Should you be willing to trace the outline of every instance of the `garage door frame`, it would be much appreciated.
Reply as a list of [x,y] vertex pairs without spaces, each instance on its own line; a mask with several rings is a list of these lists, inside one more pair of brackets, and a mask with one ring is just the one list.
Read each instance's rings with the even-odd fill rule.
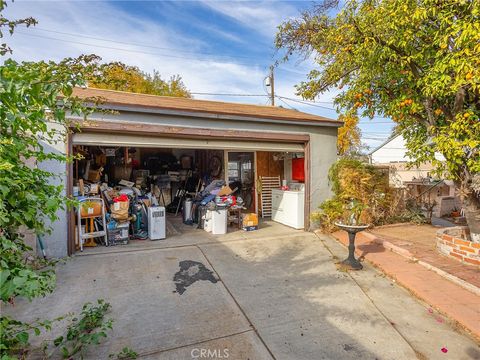
[[[205,139],[205,137],[224,140],[229,139],[252,141],[277,142],[285,142],[302,144],[304,148],[305,164],[305,177],[309,180],[305,182],[305,230],[308,230],[310,226],[310,185],[311,181],[310,174],[310,135],[302,133],[289,133],[269,131],[259,132],[259,131],[225,130],[185,127],[169,126],[154,124],[106,121],[87,120],[85,121],[74,121],[71,126],[70,131],[67,137],[67,155],[73,155],[73,134],[78,131],[101,133],[110,133],[156,136],[154,135],[173,137],[196,139]],[[68,232],[67,237],[67,247],[69,256],[75,252],[75,217],[73,209],[67,211]],[[67,164],[67,183],[66,192],[68,197],[73,197],[73,163]]]

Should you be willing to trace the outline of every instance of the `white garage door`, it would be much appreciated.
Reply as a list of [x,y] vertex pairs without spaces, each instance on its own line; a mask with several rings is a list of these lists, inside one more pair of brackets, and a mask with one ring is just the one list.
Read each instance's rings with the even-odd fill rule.
[[73,145],[119,146],[161,148],[204,149],[246,150],[272,151],[303,152],[304,148],[302,144],[292,143],[257,141],[241,141],[229,140],[207,139],[194,139],[137,135],[129,135],[83,132],[85,133],[77,133],[73,135]]

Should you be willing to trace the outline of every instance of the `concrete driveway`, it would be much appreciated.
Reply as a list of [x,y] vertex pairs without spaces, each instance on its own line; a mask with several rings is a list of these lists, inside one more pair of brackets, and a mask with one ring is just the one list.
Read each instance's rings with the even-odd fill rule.
[[[420,303],[401,288],[367,265],[363,271],[351,274],[338,271],[333,263],[347,253],[333,239],[290,229],[276,223],[266,223],[259,231],[248,233],[240,231],[221,237],[208,235],[200,230],[173,237],[166,242],[155,242],[152,246],[112,248],[103,253],[96,251],[87,256],[77,256],[58,268],[58,285],[54,294],[33,302],[19,301],[14,308],[6,309],[23,319],[42,317],[52,318],[70,311],[79,312],[83,303],[102,298],[112,304],[111,317],[115,319],[114,329],[103,343],[89,352],[86,358],[103,359],[127,346],[135,350],[145,359],[418,359],[480,359],[480,349],[477,343],[457,330],[437,314],[429,312],[428,306]],[[447,353],[441,351],[445,346]]]

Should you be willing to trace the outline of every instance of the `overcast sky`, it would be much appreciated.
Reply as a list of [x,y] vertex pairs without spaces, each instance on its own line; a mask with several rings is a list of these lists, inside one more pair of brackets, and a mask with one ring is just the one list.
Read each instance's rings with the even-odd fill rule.
[[[188,89],[195,92],[265,95],[264,79],[271,64],[280,58],[273,47],[276,28],[281,22],[298,15],[303,10],[313,5],[310,1],[281,2],[277,1],[243,1],[239,2],[223,1],[128,1],[29,1],[17,0],[13,3],[9,2],[5,14],[8,18],[35,17],[39,23],[35,28],[19,28],[11,39],[7,34],[5,39],[13,49],[12,57],[18,60],[57,60],[86,53],[94,53],[102,57],[103,61],[121,61],[149,72],[156,68],[165,79],[176,74],[181,75]],[[315,66],[312,61],[292,61],[278,65],[275,71],[275,91],[277,95],[302,100],[295,93],[294,85],[305,79],[305,74]],[[337,91],[331,91],[317,99],[316,106],[306,105],[287,100],[276,100],[278,105],[333,118],[339,117],[331,103]],[[393,125],[387,119],[361,120],[364,142],[373,147],[387,138]],[[194,98],[260,104],[268,104],[267,96],[214,96],[194,94]]]

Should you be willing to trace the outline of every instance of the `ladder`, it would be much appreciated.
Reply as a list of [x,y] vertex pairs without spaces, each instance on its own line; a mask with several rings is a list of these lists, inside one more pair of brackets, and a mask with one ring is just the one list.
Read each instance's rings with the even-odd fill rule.
[[[89,240],[84,246],[97,246],[93,240],[93,239],[99,237],[104,237],[105,244],[108,244],[107,235],[107,231],[105,215],[105,209],[104,202],[102,198],[94,197],[87,197],[79,200],[80,204],[77,210],[77,219],[78,239],[79,243],[80,251],[83,251],[84,244],[84,240]],[[86,213],[82,210],[82,206],[86,206],[86,203],[97,203],[101,207],[101,211],[99,214],[89,210],[95,207],[87,208]],[[94,223],[96,218],[101,218],[103,227],[103,230],[95,231],[95,227]],[[82,219],[86,220],[85,227],[85,231],[82,230],[82,225],[81,223]]]

